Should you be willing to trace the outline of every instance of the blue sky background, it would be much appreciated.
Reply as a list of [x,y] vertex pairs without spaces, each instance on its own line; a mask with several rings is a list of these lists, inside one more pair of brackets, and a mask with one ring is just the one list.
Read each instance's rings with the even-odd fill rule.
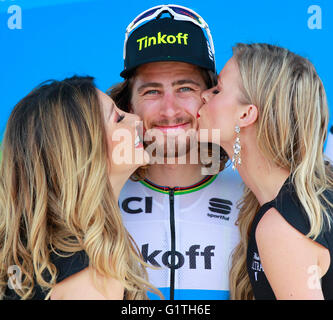
[[[105,90],[117,82],[121,81],[120,73],[123,66],[122,54],[125,28],[140,12],[163,2],[150,0],[140,1],[129,0],[125,1],[102,0],[0,0],[0,41],[1,45],[0,56],[0,141],[8,117],[14,105],[42,81],[49,79],[61,79],[75,74],[95,76],[98,88]],[[188,6],[198,12],[208,23],[213,36],[216,52],[217,67],[219,71],[231,56],[231,46],[238,42],[266,42],[282,46],[309,58],[314,64],[325,85],[331,111],[333,96],[332,62],[333,0],[251,0],[225,1],[221,0],[199,1],[183,1],[171,1],[172,3]],[[322,11],[322,29],[312,29],[308,28],[308,21],[312,14],[308,13],[308,8],[312,5],[319,5]],[[20,6],[22,17],[22,29],[10,29],[7,24],[12,14],[7,12],[12,5]]]

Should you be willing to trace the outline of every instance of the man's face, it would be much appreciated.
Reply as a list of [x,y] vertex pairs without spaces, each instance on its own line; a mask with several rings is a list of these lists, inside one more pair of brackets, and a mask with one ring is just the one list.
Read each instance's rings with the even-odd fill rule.
[[[184,137],[184,133],[191,137],[197,129],[197,114],[199,109],[202,104],[201,93],[206,87],[201,71],[195,66],[187,63],[179,62],[156,62],[143,65],[138,68],[133,82],[132,93],[131,108],[134,113],[141,117],[145,130],[155,129],[158,134],[164,137],[162,142],[164,146],[169,138],[174,139],[179,151],[179,144],[188,142],[189,137],[184,141],[179,137]],[[188,145],[185,150],[188,151]]]

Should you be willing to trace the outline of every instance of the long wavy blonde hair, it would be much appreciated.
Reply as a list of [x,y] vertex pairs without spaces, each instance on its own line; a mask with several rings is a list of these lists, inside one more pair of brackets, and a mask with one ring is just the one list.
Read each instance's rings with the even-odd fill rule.
[[[259,115],[256,123],[257,131],[257,143],[262,153],[276,165],[289,171],[298,196],[310,221],[310,230],[307,236],[315,239],[324,227],[330,227],[331,219],[328,210],[332,205],[323,192],[327,189],[333,189],[332,171],[328,163],[324,161],[323,148],[327,133],[328,119],[328,109],[325,91],[322,83],[312,63],[306,59],[283,48],[266,44],[237,44],[233,49],[234,57],[237,62],[241,78],[242,103],[257,105]],[[246,267],[246,257],[249,233],[253,219],[260,206],[255,196],[249,189],[245,188],[244,196],[240,204],[238,223],[240,229],[241,239],[233,254],[230,276],[231,299],[254,299]]]
[[[34,90],[16,105],[9,118],[3,141],[3,157],[0,168],[0,298],[3,297],[8,281],[7,269],[12,265],[18,266],[23,276],[21,289],[14,290],[23,299],[30,299],[34,293],[34,286],[38,285],[49,291],[56,283],[57,271],[50,259],[50,252],[59,252],[70,254],[83,250],[87,253],[95,274],[118,279],[125,286],[125,299],[147,299],[146,290],[156,291],[148,282],[145,266],[133,241],[123,225],[120,212],[113,194],[108,174],[106,134],[101,109],[92,77],[75,77],[43,84]],[[45,277],[46,272],[50,277]]]

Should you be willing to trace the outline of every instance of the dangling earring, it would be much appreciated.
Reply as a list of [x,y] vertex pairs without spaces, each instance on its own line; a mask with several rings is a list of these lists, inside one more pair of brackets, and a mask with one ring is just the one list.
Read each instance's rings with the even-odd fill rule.
[[235,170],[237,165],[241,165],[241,153],[240,136],[240,128],[237,124],[235,127],[235,131],[237,134],[237,136],[235,142],[233,146],[234,154],[232,158],[232,169]]

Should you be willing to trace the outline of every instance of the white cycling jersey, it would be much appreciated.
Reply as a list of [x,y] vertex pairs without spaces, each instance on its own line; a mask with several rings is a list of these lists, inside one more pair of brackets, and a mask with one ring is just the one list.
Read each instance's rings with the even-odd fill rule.
[[[238,173],[233,171],[228,167],[217,175],[213,176],[208,176],[198,183],[186,188],[173,188],[158,186],[147,180],[136,182],[129,180],[122,189],[119,200],[119,205],[122,211],[124,224],[142,252],[143,258],[149,263],[160,268],[156,270],[148,268],[149,279],[151,283],[160,289],[166,299],[229,299],[229,286],[228,275],[231,261],[230,255],[239,240],[239,233],[238,228],[235,224],[238,214],[237,204],[243,193],[243,183]],[[148,296],[152,299],[157,297],[152,294]]]

